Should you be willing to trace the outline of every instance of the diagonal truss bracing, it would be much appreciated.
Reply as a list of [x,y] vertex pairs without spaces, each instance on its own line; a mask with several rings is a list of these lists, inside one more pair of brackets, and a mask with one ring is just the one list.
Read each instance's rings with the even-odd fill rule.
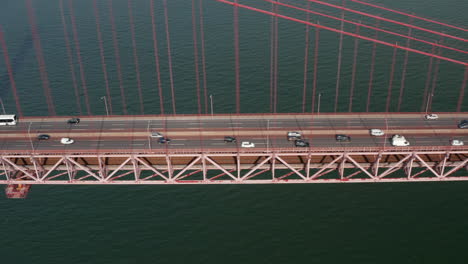
[[110,154],[60,155],[28,154],[6,155],[0,156],[1,171],[0,176],[0,184],[166,184],[215,184],[322,183],[351,182],[401,182],[424,181],[457,181],[468,180],[465,172],[468,162],[468,150],[461,149],[425,151],[399,151],[394,149],[380,152],[274,152],[229,152],[181,154],[182,153],[140,154],[134,153]]

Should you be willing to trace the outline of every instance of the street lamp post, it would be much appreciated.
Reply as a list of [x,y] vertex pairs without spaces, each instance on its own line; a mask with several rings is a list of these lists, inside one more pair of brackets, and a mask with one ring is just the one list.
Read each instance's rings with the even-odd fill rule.
[[149,119],[147,128],[148,140],[149,147],[151,150],[151,136],[150,129],[150,125],[151,119],[150,121]]
[[109,116],[109,112],[107,102],[107,98],[104,96],[100,98],[103,100],[104,100],[105,107],[107,116]]
[[32,150],[34,151],[34,148],[33,143],[31,137],[30,130],[32,123],[33,122],[30,122],[28,128],[28,135]]
[[431,94],[428,95],[427,100],[425,111],[426,115],[428,112],[428,110],[430,99],[435,95],[431,93]]
[[0,102],[3,114],[6,115],[6,113],[3,101],[1,97],[0,98]]
[[269,138],[269,127],[270,121],[268,118],[267,123],[267,153],[269,150],[270,141]]
[[213,97],[210,93],[210,98],[211,112],[211,116],[213,116]]
[[321,93],[319,93],[318,96],[318,103],[317,114],[320,114],[320,109],[321,97]]

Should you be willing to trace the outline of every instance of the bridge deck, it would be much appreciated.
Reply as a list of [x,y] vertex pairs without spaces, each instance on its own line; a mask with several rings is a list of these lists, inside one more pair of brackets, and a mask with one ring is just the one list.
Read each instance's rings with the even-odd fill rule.
[[[468,130],[457,129],[458,122],[468,116],[466,113],[442,113],[438,120],[424,120],[424,114],[378,114],[328,114],[312,115],[308,114],[284,115],[262,115],[170,116],[82,117],[80,124],[68,125],[65,117],[41,118],[23,118],[17,126],[0,126],[0,150],[4,153],[24,153],[32,150],[36,153],[61,152],[147,152],[156,153],[160,152],[253,151],[240,148],[241,141],[249,141],[254,143],[257,149],[266,150],[294,149],[293,142],[285,140],[287,131],[298,131],[309,141],[314,151],[321,149],[366,149],[389,148],[389,136],[393,134],[402,134],[406,136],[413,147],[419,148],[438,147],[450,147],[450,139],[468,140]],[[170,144],[158,144],[157,139],[148,137],[154,130],[173,140]],[[382,137],[371,137],[368,132],[372,127],[384,130],[387,135]],[[352,137],[351,142],[343,143],[335,141],[334,134],[346,134]],[[75,143],[71,145],[64,145],[59,142],[62,137],[74,138]],[[233,136],[237,138],[237,143],[224,143],[223,136]],[[51,136],[50,140],[39,141],[35,137],[40,134],[47,134]]]

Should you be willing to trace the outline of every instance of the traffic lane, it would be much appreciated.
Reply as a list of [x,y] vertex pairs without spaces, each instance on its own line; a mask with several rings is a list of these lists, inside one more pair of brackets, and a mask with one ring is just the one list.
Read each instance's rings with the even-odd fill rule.
[[110,121],[106,120],[94,121],[86,121],[85,117],[79,124],[67,124],[65,119],[63,122],[53,122],[43,121],[27,123],[21,122],[14,126],[1,126],[0,131],[9,131],[28,130],[39,132],[45,132],[55,130],[114,130],[143,129],[153,130],[156,129],[187,128],[224,128],[228,127],[232,128],[243,127],[280,127],[284,128],[319,127],[381,127],[432,126],[448,126],[455,125],[461,120],[454,118],[441,118],[437,120],[426,120],[423,118],[391,118],[387,119],[383,118],[363,118],[361,117],[345,119],[327,118],[312,118],[287,118],[275,119],[261,118],[256,120],[250,119],[228,119],[198,120],[194,119],[186,120],[167,120],[166,122],[159,120],[132,120]]
[[220,132],[225,131],[226,134],[235,133],[238,131],[246,130],[261,131],[261,133],[266,133],[266,131],[284,131],[285,134],[288,131],[296,131],[301,132],[309,130],[322,131],[328,130],[331,131],[336,131],[349,129],[353,130],[367,130],[373,128],[379,128],[385,130],[392,130],[397,129],[401,130],[416,129],[421,130],[421,133],[432,133],[431,131],[438,129],[454,130],[454,132],[450,131],[450,133],[455,133],[455,130],[462,131],[468,131],[466,130],[459,129],[455,126],[450,126],[446,127],[433,125],[431,126],[408,126],[388,126],[384,127],[375,125],[369,125],[360,127],[356,126],[355,127],[349,126],[347,127],[340,124],[342,126],[334,126],[330,125],[326,126],[305,126],[296,125],[296,127],[286,127],[263,125],[257,122],[257,127],[245,127],[241,126],[231,127],[225,127],[214,129],[208,129],[199,126],[195,127],[189,127],[178,129],[148,129],[129,128],[124,126],[121,126],[107,130],[101,129],[94,130],[81,127],[70,128],[66,130],[51,130],[31,129],[24,131],[4,131],[0,133],[0,137],[3,135],[10,135],[9,136],[21,133],[26,134],[28,133],[34,137],[39,134],[48,134],[50,135],[58,133],[111,133],[109,132],[118,133],[120,132],[125,133],[139,132],[137,133],[148,133],[156,131],[162,133],[166,133],[186,131],[195,132],[199,131],[210,132]]
[[[94,140],[75,138],[75,143],[68,145],[61,144],[59,140],[47,140],[41,141],[35,140],[4,140],[0,141],[0,150],[26,150],[30,149],[39,150],[79,150],[84,149],[88,150],[113,149],[153,149],[157,150],[172,149],[214,149],[223,148],[242,149],[240,144],[244,141],[253,142],[256,148],[289,148],[294,147],[294,141],[289,141],[283,138],[245,137],[239,137],[235,143],[226,143],[221,139],[172,139],[171,143],[167,144],[159,144],[157,139],[130,138],[125,140],[119,139],[110,139]],[[350,142],[337,142],[333,136],[319,137],[305,138],[312,147],[376,147],[391,146],[391,139],[388,137],[369,137],[362,136],[352,137]],[[446,146],[450,145],[450,140],[457,139],[468,142],[468,136],[453,136],[447,135],[441,137],[419,136],[405,136],[412,146]]]

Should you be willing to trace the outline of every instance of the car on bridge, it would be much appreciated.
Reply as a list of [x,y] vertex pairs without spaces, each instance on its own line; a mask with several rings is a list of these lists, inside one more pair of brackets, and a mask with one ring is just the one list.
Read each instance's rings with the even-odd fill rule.
[[300,139],[301,140],[295,140],[295,146],[298,147],[309,147],[310,145],[308,141]]
[[287,135],[287,139],[290,141],[294,140],[298,140],[301,139],[301,134],[298,132],[288,132]]
[[426,120],[434,120],[438,119],[438,115],[436,114],[426,114],[425,117]]
[[163,144],[170,143],[171,141],[171,139],[163,137],[162,137],[160,138],[159,138],[158,142],[159,144]]
[[46,140],[50,139],[50,135],[45,134],[41,134],[37,136],[37,140]]
[[458,128],[462,128],[463,129],[468,128],[468,120],[463,120],[459,122],[458,127]]
[[241,143],[241,147],[244,148],[254,148],[255,146],[256,145],[252,142],[245,141]]
[[68,122],[66,123],[71,124],[76,124],[80,123],[80,118],[72,118],[66,121]]
[[160,133],[155,131],[153,132],[151,132],[150,137],[155,138],[161,138],[164,136]]
[[236,142],[236,138],[231,136],[225,136],[224,138],[224,142],[227,143],[229,143]]
[[383,136],[384,134],[384,132],[380,129],[370,129],[370,134],[373,136]]
[[347,135],[342,134],[339,134],[335,135],[335,137],[336,141],[341,142],[349,142],[351,141],[351,137]]
[[452,146],[463,146],[464,144],[464,142],[462,140],[454,139],[452,140],[450,141],[452,142],[450,142]]
[[66,144],[64,145],[73,144],[74,142],[74,140],[70,138],[61,138],[61,144]]
[[409,146],[410,144],[406,139],[404,136],[396,134],[398,135],[392,135],[391,142],[392,146]]

